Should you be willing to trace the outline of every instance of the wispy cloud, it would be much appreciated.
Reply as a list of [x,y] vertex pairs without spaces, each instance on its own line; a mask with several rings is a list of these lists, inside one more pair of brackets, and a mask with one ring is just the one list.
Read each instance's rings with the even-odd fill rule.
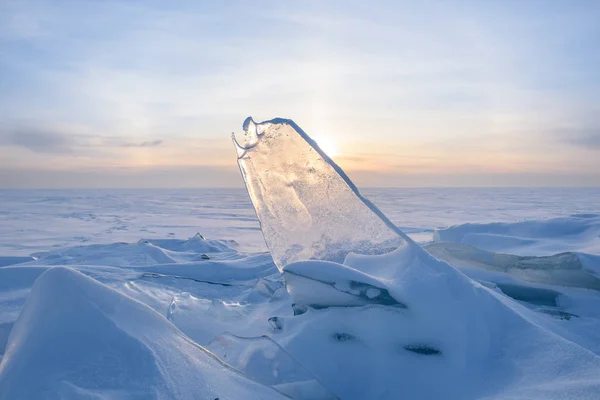
[[560,135],[563,141],[570,144],[584,148],[600,150],[600,126],[596,129],[566,130],[560,131]]
[[124,147],[143,147],[141,148],[148,147],[157,147],[163,144],[163,140],[153,140],[151,141],[145,141],[138,143],[125,143],[121,146]]
[[21,129],[7,134],[5,140],[6,144],[22,147],[38,153],[68,153],[72,151],[73,141],[67,136],[61,133],[49,131],[35,130],[23,130]]
[[594,148],[600,149],[600,132],[598,132],[594,134],[590,134],[589,136],[582,137],[573,141],[574,143],[585,147]]

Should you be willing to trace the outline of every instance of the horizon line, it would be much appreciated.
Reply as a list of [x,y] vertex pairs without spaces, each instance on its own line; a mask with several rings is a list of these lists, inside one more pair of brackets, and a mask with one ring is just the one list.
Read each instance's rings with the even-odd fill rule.
[[[44,187],[29,188],[7,187],[0,187],[0,191],[34,191],[38,190],[43,191],[78,190],[230,190],[234,189],[241,190],[245,190],[244,186],[217,186],[215,187],[64,187],[60,188]],[[378,186],[362,185],[358,188],[377,189],[571,189],[575,188],[588,189],[600,189],[600,185],[583,185],[561,186]]]

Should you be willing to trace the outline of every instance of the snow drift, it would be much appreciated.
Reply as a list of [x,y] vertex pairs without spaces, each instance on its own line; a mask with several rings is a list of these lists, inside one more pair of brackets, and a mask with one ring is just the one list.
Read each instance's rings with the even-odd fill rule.
[[279,399],[284,397],[273,390],[250,380],[229,368],[205,350],[191,341],[164,318],[146,306],[113,290],[74,270],[59,267],[50,269],[37,279],[30,295],[10,335],[6,353],[0,365],[0,399],[27,399],[55,397],[79,399],[120,398],[204,399],[229,398]]
[[486,251],[503,252],[524,256],[549,255],[564,252],[582,252],[600,255],[600,214],[586,213],[588,214],[576,214],[566,217],[554,218],[543,220],[532,220],[508,223],[468,224],[458,225],[436,230],[433,237],[433,241],[458,243],[472,246]]

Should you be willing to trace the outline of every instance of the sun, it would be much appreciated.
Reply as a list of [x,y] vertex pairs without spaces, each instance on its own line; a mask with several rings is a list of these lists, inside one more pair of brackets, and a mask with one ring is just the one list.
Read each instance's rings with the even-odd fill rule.
[[317,143],[321,150],[322,150],[330,157],[334,157],[338,155],[338,151],[336,142],[331,137],[322,135],[318,135],[311,138]]

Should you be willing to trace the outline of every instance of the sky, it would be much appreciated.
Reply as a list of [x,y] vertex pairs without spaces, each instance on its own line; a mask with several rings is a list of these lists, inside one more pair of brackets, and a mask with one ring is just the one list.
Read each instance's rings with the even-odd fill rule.
[[600,1],[527,0],[523,1],[231,1],[18,1],[0,1],[0,188],[116,188],[243,187],[230,137],[231,132],[242,133],[242,123],[248,115],[259,121],[280,117],[293,119],[305,132],[314,137],[359,186],[600,186]]

